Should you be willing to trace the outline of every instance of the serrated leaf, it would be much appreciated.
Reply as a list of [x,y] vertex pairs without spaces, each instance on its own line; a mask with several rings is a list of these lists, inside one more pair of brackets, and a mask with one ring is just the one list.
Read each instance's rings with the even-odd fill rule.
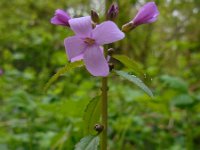
[[112,57],[116,59],[122,63],[128,68],[134,71],[135,73],[140,74],[144,74],[144,70],[143,72],[141,65],[140,67],[140,64],[126,56],[127,55],[113,55]]
[[94,132],[94,125],[99,121],[100,115],[100,97],[96,97],[91,100],[89,102],[84,112],[83,119],[84,120],[85,134],[93,134]]
[[91,135],[87,136],[81,139],[79,143],[77,145],[76,143],[75,150],[97,150],[99,142],[99,137],[97,136],[96,136]]
[[133,75],[131,75],[123,71],[119,71],[115,70],[116,73],[122,77],[130,81],[139,87],[151,97],[153,97],[153,93],[151,91],[142,81],[143,80],[141,80],[137,77]]
[[80,67],[83,65],[83,61],[75,61],[77,62],[70,63],[66,65],[60,69],[59,69],[57,73],[52,76],[46,84],[44,88],[44,91],[48,91],[47,90],[59,77],[61,75],[75,68]]

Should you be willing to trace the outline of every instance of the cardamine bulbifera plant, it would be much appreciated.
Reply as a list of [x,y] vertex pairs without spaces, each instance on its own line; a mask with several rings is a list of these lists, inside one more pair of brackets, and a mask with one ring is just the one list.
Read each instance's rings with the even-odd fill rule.
[[[152,97],[153,95],[151,91],[140,79],[135,76],[123,71],[113,69],[115,65],[111,61],[112,59],[116,59],[122,63],[127,67],[134,68],[135,62],[126,56],[124,55],[114,55],[115,51],[111,44],[121,40],[127,36],[124,35],[137,27],[142,24],[146,24],[151,23],[156,21],[159,14],[156,4],[153,2],[149,2],[142,6],[139,10],[134,18],[130,21],[122,26],[121,31],[115,22],[115,20],[118,16],[119,10],[117,3],[113,3],[108,10],[105,17],[105,21],[100,23],[99,15],[96,11],[92,10],[90,16],[85,16],[77,18],[72,17],[65,11],[58,8],[55,12],[55,16],[51,20],[52,24],[66,27],[74,32],[74,36],[68,37],[64,40],[64,46],[66,51],[67,57],[70,63],[61,69],[50,79],[45,88],[45,90],[62,74],[71,69],[82,66],[85,66],[87,70],[92,76],[101,77],[102,79],[101,96],[95,98],[90,101],[85,111],[86,114],[84,116],[85,126],[88,135],[82,139],[75,147],[75,150],[97,150],[99,143],[99,136],[100,138],[100,150],[107,150],[107,131],[108,127],[107,125],[108,115],[107,111],[108,95],[108,87],[107,83],[110,73],[113,72],[135,84],[143,90],[150,96]],[[92,134],[91,130],[96,130],[95,134]]]

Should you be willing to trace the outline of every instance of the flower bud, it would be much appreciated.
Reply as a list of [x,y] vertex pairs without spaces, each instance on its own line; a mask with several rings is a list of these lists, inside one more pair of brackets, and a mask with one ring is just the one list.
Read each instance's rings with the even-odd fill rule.
[[92,10],[91,11],[91,18],[93,22],[98,24],[99,22],[99,16],[96,11]]
[[117,3],[113,3],[110,7],[107,14],[106,19],[109,20],[114,21],[115,19],[118,15],[119,11]]
[[57,9],[55,12],[55,14],[53,18],[51,18],[51,23],[57,25],[68,26],[69,27],[70,26],[68,21],[71,19],[71,18],[68,13],[60,9]]
[[141,7],[135,17],[132,21],[133,21],[134,26],[137,26],[143,24],[151,23],[156,21],[159,14],[159,12],[155,3],[156,2],[150,2],[146,3],[143,7]]
[[135,17],[132,21],[133,21],[134,26],[137,26],[143,24],[151,23],[156,21],[159,14],[158,8],[157,7],[155,3],[156,2],[149,2],[147,3],[139,9],[139,10]]
[[122,31],[124,32],[128,32],[135,28],[139,25],[144,24],[151,23],[156,21],[159,14],[159,12],[155,3],[153,2],[149,2],[147,3],[142,7],[141,7],[135,17],[131,21],[127,23],[122,26]]

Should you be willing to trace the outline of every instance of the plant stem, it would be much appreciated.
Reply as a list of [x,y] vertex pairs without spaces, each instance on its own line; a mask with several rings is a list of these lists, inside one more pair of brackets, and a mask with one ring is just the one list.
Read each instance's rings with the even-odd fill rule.
[[[108,110],[108,104],[107,99],[108,101],[107,94],[108,96],[107,92],[108,90],[107,81],[107,77],[103,77],[102,80],[102,86],[101,88],[102,92],[101,109],[102,119],[101,117],[102,124],[104,127],[104,128],[101,134],[100,147],[101,150],[107,150],[107,127],[108,113],[107,108]],[[112,2],[112,0],[105,0],[105,17],[106,19],[107,11],[109,7]],[[107,57],[107,51],[104,51],[105,57]],[[108,48],[107,46],[106,48]]]
[[107,82],[107,77],[103,77],[102,80],[102,97],[101,106],[102,120],[102,124],[104,127],[104,128],[101,134],[101,150],[107,150],[107,121],[108,117],[107,110],[107,93],[108,89]]

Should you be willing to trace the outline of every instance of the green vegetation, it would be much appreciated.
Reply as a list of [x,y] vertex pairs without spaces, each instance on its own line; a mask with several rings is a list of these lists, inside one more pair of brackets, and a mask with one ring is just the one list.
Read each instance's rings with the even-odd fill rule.
[[[104,6],[92,4],[89,0],[62,0],[58,1],[20,0],[1,0],[0,5],[0,67],[4,72],[0,77],[0,150],[54,150],[58,149],[63,150],[73,150],[75,146],[86,133],[91,131],[84,131],[85,126],[91,126],[91,124],[86,124],[83,118],[85,110],[91,112],[96,110],[87,110],[86,108],[90,100],[95,100],[94,97],[100,93],[100,85],[101,79],[93,77],[88,73],[84,67],[73,70],[66,71],[63,67],[68,63],[66,57],[65,51],[63,43],[65,37],[73,35],[72,31],[68,29],[50,24],[50,20],[56,8],[66,9],[74,16],[80,16],[80,14],[89,14],[90,9],[95,9],[101,13],[100,19],[103,21],[104,17],[103,14]],[[143,91],[130,83],[122,78],[119,79],[114,71],[109,77],[109,125],[108,133],[109,139],[108,143],[110,150],[187,150],[195,150],[200,149],[200,82],[199,78],[200,70],[200,30],[199,26],[200,20],[200,0],[155,0],[158,6],[160,13],[158,21],[153,24],[139,26],[131,32],[126,34],[126,38],[122,41],[117,42],[114,46],[116,51],[115,60],[116,63],[115,70],[121,69],[127,71],[143,80],[146,85],[153,91],[154,97],[150,98],[144,91],[149,92],[148,88]],[[142,0],[120,0],[119,5],[120,11],[117,21],[120,26],[132,19],[136,13],[136,9]],[[61,68],[61,75],[57,81],[52,84],[46,92],[43,91],[48,80]],[[132,68],[127,69],[127,64],[123,65],[124,57],[119,58],[118,54],[124,54],[134,60]],[[97,142],[98,138],[94,136],[88,136],[84,141],[91,142]]]

